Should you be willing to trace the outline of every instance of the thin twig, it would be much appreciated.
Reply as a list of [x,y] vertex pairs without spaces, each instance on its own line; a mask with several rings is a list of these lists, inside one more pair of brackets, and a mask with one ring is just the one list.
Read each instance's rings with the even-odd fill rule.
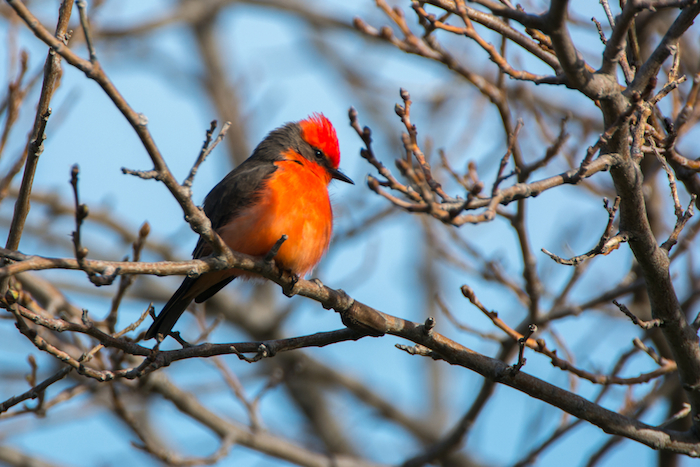
[[519,349],[518,357],[518,361],[512,366],[512,371],[518,372],[524,366],[526,362],[526,358],[524,356],[524,350],[526,346],[526,343],[530,338],[537,330],[537,326],[531,323],[528,328],[528,332],[518,339]]
[[84,204],[80,204],[78,185],[78,180],[79,168],[76,163],[71,170],[71,176],[70,183],[73,189],[75,208],[75,229],[72,234],[75,256],[78,264],[78,268],[86,272],[91,282],[97,286],[111,285],[118,276],[120,271],[116,269],[107,274],[103,273],[99,274],[90,267],[86,260],[88,253],[88,249],[82,245],[81,238],[81,231],[82,225],[89,213],[88,207]]
[[640,327],[645,330],[648,330],[660,326],[664,323],[659,319],[654,319],[649,321],[645,321],[640,319],[635,315],[624,305],[613,299],[613,304],[617,306],[619,310],[632,320],[632,322]]
[[209,130],[207,129],[205,141],[196,161],[190,171],[182,186],[186,188],[191,188],[195,176],[199,167],[209,155],[224,138],[231,125],[231,122],[225,122],[215,140],[212,142],[211,138],[218,122],[214,120],[211,123]]
[[97,57],[90,31],[89,26],[89,22],[87,14],[87,5],[85,0],[76,0],[76,6],[78,7],[80,20],[81,25],[88,50],[90,59],[94,66],[97,62]]

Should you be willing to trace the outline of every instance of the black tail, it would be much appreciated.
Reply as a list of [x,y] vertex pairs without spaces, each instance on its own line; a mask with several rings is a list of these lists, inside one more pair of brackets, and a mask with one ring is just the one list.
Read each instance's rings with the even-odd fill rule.
[[146,333],[145,340],[154,338],[160,333],[164,337],[168,335],[180,317],[193,300],[185,298],[187,293],[196,280],[188,277],[184,279],[181,285],[165,305],[160,313],[156,318]]

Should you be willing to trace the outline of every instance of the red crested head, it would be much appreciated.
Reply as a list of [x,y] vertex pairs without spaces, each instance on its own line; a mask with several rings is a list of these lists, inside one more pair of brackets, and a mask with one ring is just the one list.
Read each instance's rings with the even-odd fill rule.
[[329,120],[322,114],[318,113],[314,113],[306,119],[300,121],[299,125],[301,129],[301,136],[304,141],[313,147],[320,149],[327,158],[334,169],[339,168],[340,158],[339,146],[335,129]]

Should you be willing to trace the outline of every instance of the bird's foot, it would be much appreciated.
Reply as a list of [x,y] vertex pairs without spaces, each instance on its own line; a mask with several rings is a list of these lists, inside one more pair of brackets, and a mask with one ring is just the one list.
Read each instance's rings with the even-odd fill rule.
[[299,275],[296,274],[290,271],[284,271],[283,274],[285,273],[289,274],[289,283],[283,286],[283,292],[286,296],[291,297],[297,294],[296,287],[297,284],[300,279]]

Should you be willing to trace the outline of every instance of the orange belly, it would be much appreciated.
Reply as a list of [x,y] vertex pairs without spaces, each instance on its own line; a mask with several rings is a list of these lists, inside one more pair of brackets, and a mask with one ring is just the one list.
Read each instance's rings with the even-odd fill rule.
[[[256,203],[243,211],[227,225],[219,229],[218,233],[232,250],[255,256],[264,256],[284,234],[288,236],[274,260],[281,268],[289,270],[302,277],[316,266],[328,248],[332,232],[332,211],[327,189],[329,178],[321,168],[299,156],[299,159],[279,161],[275,163],[278,167],[274,174],[267,180]],[[240,271],[232,271],[226,275],[248,275]],[[294,160],[300,160],[301,165]]]

